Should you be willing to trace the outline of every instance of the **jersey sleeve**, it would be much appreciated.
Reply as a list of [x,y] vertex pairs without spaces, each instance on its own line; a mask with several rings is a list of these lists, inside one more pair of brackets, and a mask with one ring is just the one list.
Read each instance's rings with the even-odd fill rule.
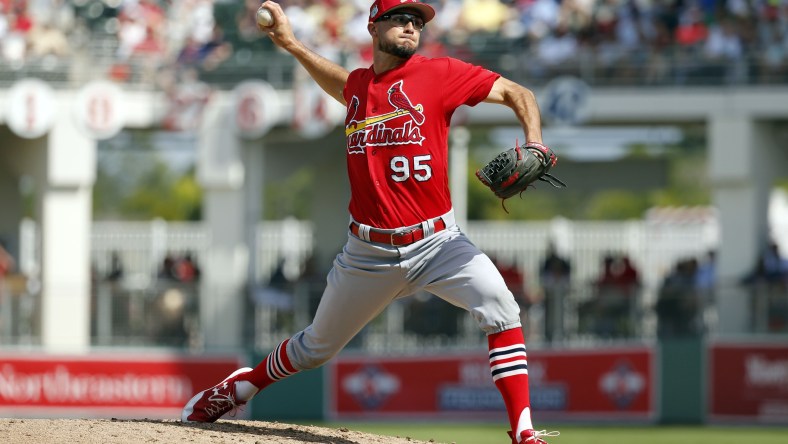
[[351,71],[343,89],[343,96],[346,103],[350,103],[350,100],[353,94],[350,90],[352,86],[356,85],[363,73],[364,69],[356,69]]
[[462,105],[474,106],[484,100],[489,94],[495,81],[501,76],[496,73],[479,66],[475,65],[453,58],[446,58],[446,72],[442,79],[447,79],[444,84],[446,101],[445,105],[452,110]]

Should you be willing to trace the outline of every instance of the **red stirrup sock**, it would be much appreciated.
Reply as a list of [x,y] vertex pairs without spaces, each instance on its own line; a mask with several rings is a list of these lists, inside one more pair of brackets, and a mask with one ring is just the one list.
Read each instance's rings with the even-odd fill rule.
[[[258,391],[263,389],[273,383],[290,376],[299,372],[294,368],[287,355],[286,346],[290,339],[286,339],[279,344],[273,351],[250,372],[244,374],[239,377],[239,381],[247,381],[253,385],[254,389],[250,390],[246,386],[244,391],[241,387],[237,387],[239,397],[246,400],[251,399]],[[239,393],[242,391],[246,393]]]
[[519,436],[521,430],[533,429],[530,414],[530,406],[526,350],[522,329],[519,327],[488,335],[489,357],[490,368],[494,383],[502,395],[505,403],[510,423],[515,436]]

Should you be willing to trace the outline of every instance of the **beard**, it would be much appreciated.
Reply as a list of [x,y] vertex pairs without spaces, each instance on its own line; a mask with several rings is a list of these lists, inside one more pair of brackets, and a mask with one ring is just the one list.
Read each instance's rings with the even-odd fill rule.
[[378,49],[383,52],[400,58],[407,59],[414,55],[417,48],[415,47],[412,48],[388,42],[379,41]]

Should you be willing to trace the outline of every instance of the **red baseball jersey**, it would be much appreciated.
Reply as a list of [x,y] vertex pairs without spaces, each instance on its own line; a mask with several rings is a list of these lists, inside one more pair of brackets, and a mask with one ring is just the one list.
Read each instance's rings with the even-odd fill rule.
[[415,54],[402,65],[378,75],[370,68],[354,70],[350,74],[343,93],[348,106],[346,119],[347,165],[351,189],[350,213],[356,221],[375,227],[388,229],[413,225],[448,212],[452,207],[448,181],[448,132],[452,114],[462,104],[474,106],[486,98],[499,74],[453,58],[439,58],[431,59]]

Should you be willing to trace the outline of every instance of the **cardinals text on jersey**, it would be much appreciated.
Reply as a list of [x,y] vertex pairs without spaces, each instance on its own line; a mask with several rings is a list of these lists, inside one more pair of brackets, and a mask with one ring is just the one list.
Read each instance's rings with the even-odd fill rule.
[[[419,127],[424,123],[423,105],[419,104],[413,105],[407,94],[403,91],[403,81],[399,80],[388,89],[388,101],[394,109],[385,113],[360,119],[358,115],[359,111],[359,99],[355,95],[351,99],[348,106],[348,114],[351,116],[346,127],[346,133],[348,154],[363,154],[366,146],[387,146],[409,144],[422,144],[424,138]],[[387,125],[383,123],[404,117],[399,127],[391,123]]]

